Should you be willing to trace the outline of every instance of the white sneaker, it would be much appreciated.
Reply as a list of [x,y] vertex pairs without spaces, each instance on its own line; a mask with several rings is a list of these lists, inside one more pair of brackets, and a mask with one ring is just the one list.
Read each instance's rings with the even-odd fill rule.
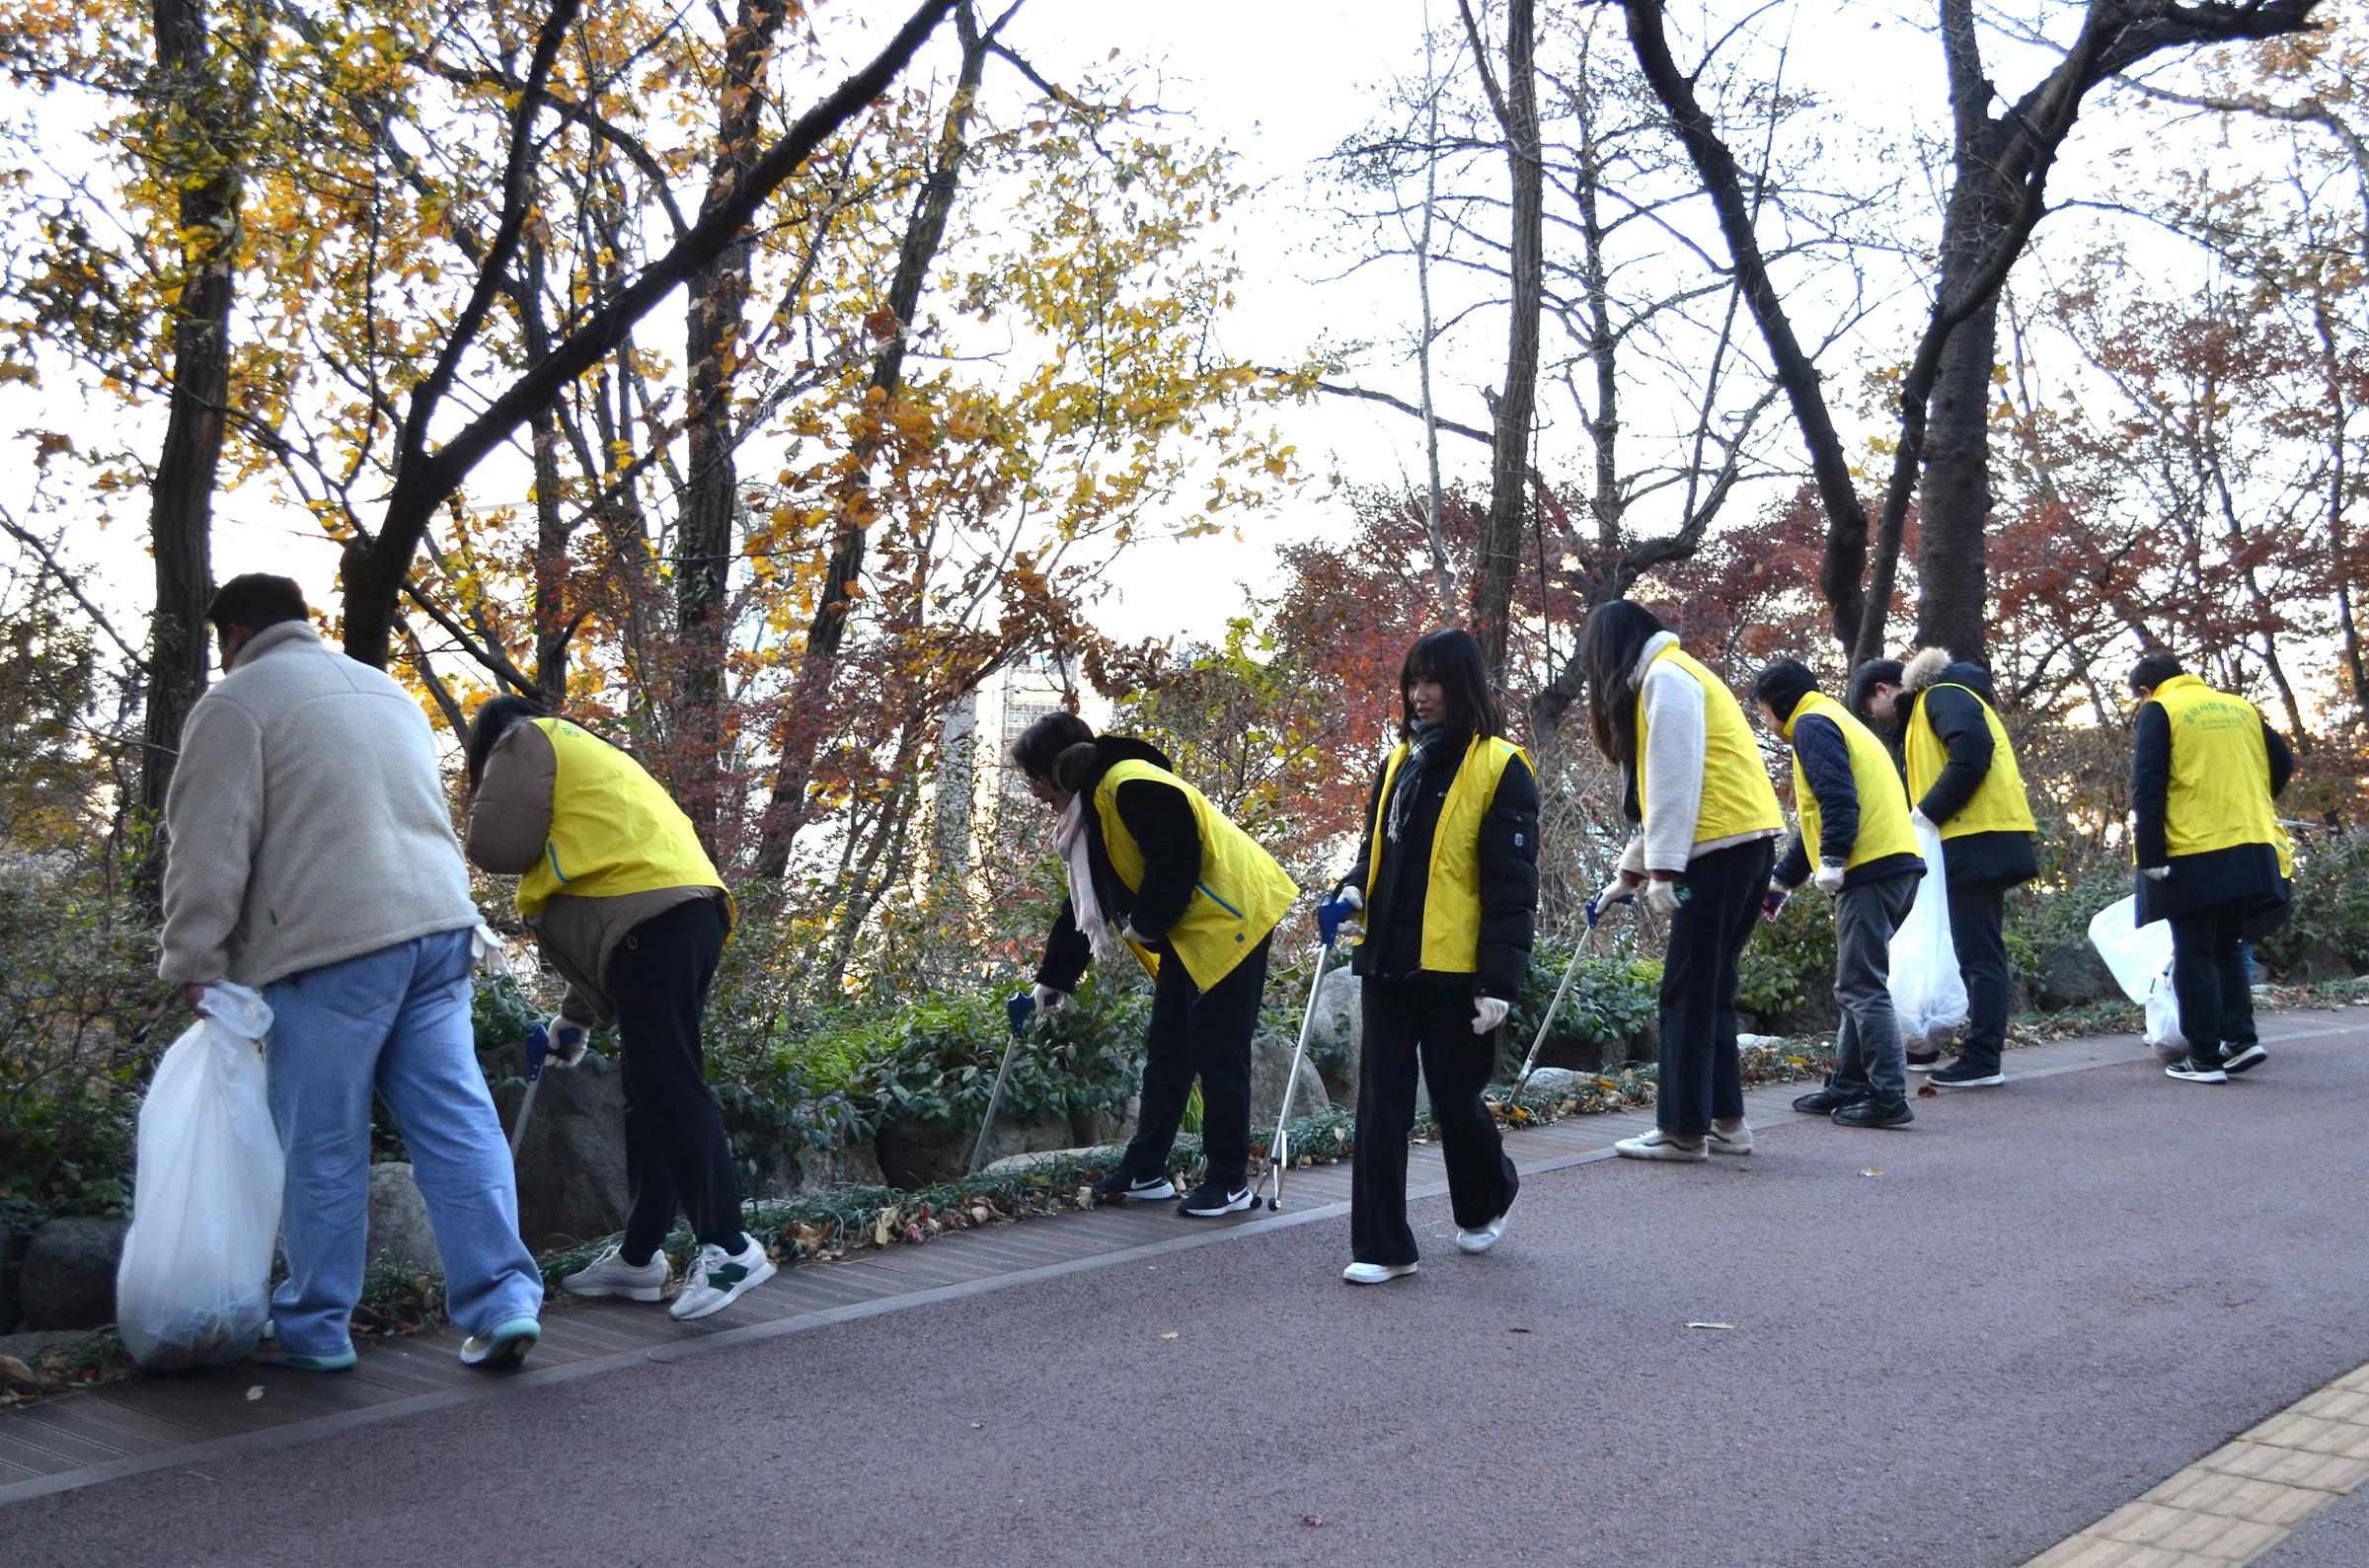
[[670,1316],[679,1321],[703,1317],[722,1309],[777,1272],[762,1242],[751,1235],[740,1253],[727,1253],[721,1245],[703,1244],[692,1263],[684,1285],[669,1308]]
[[1707,1160],[1709,1157],[1706,1141],[1681,1142],[1657,1128],[1640,1137],[1617,1141],[1613,1148],[1620,1157],[1642,1159],[1666,1161],[1699,1162]]
[[647,1264],[637,1267],[622,1261],[621,1244],[612,1246],[586,1268],[563,1277],[560,1283],[567,1295],[589,1298],[615,1298],[650,1304],[659,1301],[670,1275],[669,1261],[662,1249],[654,1250]]
[[1353,1262],[1344,1269],[1342,1277],[1344,1281],[1353,1285],[1375,1285],[1417,1273],[1417,1264],[1412,1262],[1404,1265],[1386,1265],[1358,1262]]
[[1479,1254],[1487,1251],[1503,1235],[1508,1223],[1508,1214],[1501,1214],[1481,1228],[1473,1230],[1459,1229],[1456,1234],[1456,1245],[1467,1254]]
[[1747,1126],[1732,1134],[1723,1134],[1715,1125],[1708,1135],[1707,1146],[1710,1153],[1736,1156],[1748,1156],[1754,1151],[1754,1132]]

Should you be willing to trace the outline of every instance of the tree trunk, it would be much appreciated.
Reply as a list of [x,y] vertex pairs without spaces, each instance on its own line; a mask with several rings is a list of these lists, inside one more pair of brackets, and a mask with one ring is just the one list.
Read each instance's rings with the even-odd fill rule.
[[166,173],[181,185],[178,216],[182,240],[183,289],[166,322],[172,377],[168,421],[151,487],[150,535],[156,587],[147,674],[141,802],[156,829],[149,853],[134,874],[141,894],[153,903],[159,898],[166,854],[163,819],[182,728],[205,684],[208,634],[203,614],[211,594],[210,526],[228,395],[228,328],[234,297],[244,165],[236,142],[252,104],[252,86],[224,80],[213,64],[204,0],[154,0],[152,11]]
[[[680,802],[711,851],[716,849],[726,747],[724,673],[731,630],[726,604],[739,502],[732,399],[751,279],[751,245],[741,238],[694,273],[688,291],[686,359],[691,387],[686,414],[687,484],[678,535],[675,586],[681,668],[675,737],[680,766]],[[787,0],[739,0],[737,25],[729,33],[707,207],[713,207],[746,177],[758,151],[764,71],[787,12]]]
[[[806,792],[826,726],[828,704],[866,553],[871,510],[870,468],[878,438],[862,435],[848,457],[848,479],[838,495],[840,524],[828,559],[786,715],[776,775],[760,826],[754,873],[770,880],[786,873],[792,845],[806,821]],[[882,393],[881,408],[899,389],[908,329],[942,241],[969,149],[967,134],[984,68],[988,39],[979,32],[972,6],[964,4],[955,12],[962,52],[956,85],[937,146],[934,164],[904,237],[884,307],[894,319],[893,335],[876,357],[869,387]]]
[[1930,406],[1925,471],[1919,492],[1918,646],[1942,646],[1957,657],[1981,661],[1987,646],[1986,609],[1987,591],[1986,531],[1992,508],[1988,431],[1997,344],[1996,297],[1955,328],[1945,349]]
[[[1540,321],[1543,304],[1543,172],[1536,106],[1534,0],[1509,0],[1503,87],[1489,94],[1504,139],[1512,185],[1512,218],[1509,251],[1511,291],[1505,380],[1493,407],[1490,503],[1481,528],[1478,570],[1473,591],[1474,630],[1482,643],[1490,680],[1501,690],[1505,680],[1513,593],[1518,573],[1540,348]],[[1465,19],[1487,81],[1487,56],[1469,8]]]

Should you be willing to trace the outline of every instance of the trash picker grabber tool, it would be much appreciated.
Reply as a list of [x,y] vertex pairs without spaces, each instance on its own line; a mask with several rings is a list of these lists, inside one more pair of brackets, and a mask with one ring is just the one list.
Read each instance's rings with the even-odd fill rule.
[[1597,919],[1590,918],[1579,942],[1575,947],[1548,1009],[1545,1013],[1516,1083],[1505,1103],[1508,1110],[1512,1109],[1535,1069],[1537,1059],[1555,1020],[1559,1016],[1583,957],[1587,954],[1597,928]]
[[532,1112],[549,1053],[549,1038],[546,1024],[538,1023],[533,1027],[524,1043],[526,1088],[513,1125],[509,1140],[509,1149],[514,1161]]
[[1279,1210],[1283,1184],[1283,1171],[1289,1160],[1287,1128],[1296,1086],[1311,1032],[1314,1008],[1339,930],[1356,912],[1355,907],[1338,900],[1320,903],[1316,911],[1324,943],[1314,969],[1293,1058],[1279,1109],[1275,1132],[1268,1151],[1267,1169],[1253,1188],[1251,1209],[1258,1210],[1260,1195],[1271,1177],[1274,1189],[1265,1204],[1269,1212]]
[[1032,994],[1020,993],[1007,999],[1006,1008],[1010,1032],[1010,1039],[1000,1065],[966,1173],[975,1174],[979,1169],[993,1122],[1023,1031],[1037,1008]]

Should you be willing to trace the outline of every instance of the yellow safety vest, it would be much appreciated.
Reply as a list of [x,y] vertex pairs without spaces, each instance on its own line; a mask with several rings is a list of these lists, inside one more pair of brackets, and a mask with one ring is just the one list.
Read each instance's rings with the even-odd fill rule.
[[[1892,856],[1920,854],[1909,818],[1909,804],[1898,773],[1880,739],[1834,699],[1813,691],[1800,699],[1784,730],[1789,741],[1802,717],[1813,714],[1831,720],[1841,731],[1846,742],[1859,807],[1859,828],[1845,868]],[[1818,862],[1821,828],[1821,809],[1796,750],[1794,758],[1795,792],[1804,851],[1813,865]]]
[[[1723,681],[1674,643],[1650,662],[1673,661],[1700,684],[1704,693],[1705,749],[1699,813],[1694,843],[1732,838],[1783,828],[1782,811],[1743,710]],[[1649,741],[1642,681],[1637,707],[1637,776],[1641,816],[1649,819],[1644,761]]]
[[549,834],[543,859],[520,879],[515,902],[522,915],[535,917],[555,894],[596,898],[697,886],[725,887],[691,823],[667,793],[633,758],[563,718],[530,720],[550,739],[556,762]]
[[[1128,759],[1110,768],[1096,786],[1094,802],[1112,870],[1130,891],[1139,889],[1145,866],[1143,851],[1118,815],[1114,794],[1122,784],[1143,780],[1180,789],[1192,809],[1201,847],[1201,875],[1185,911],[1165,935],[1197,988],[1205,992],[1222,980],[1278,923],[1299,890],[1273,858],[1214,807],[1192,785],[1148,762]],[[1155,956],[1138,946],[1137,956],[1156,974]]]
[[[1476,972],[1480,919],[1479,834],[1506,768],[1517,758],[1526,770],[1531,766],[1524,751],[1501,738],[1475,736],[1464,755],[1441,809],[1431,845],[1424,908],[1419,968],[1439,974],[1468,974]],[[1411,748],[1403,741],[1387,758],[1369,840],[1368,891],[1378,884],[1386,840],[1386,819],[1393,783]]]
[[[1965,693],[1979,704],[1994,747],[1986,777],[1965,805],[1938,827],[1944,841],[1970,834],[2000,831],[2036,832],[2014,751],[2000,718],[1981,695],[1958,683],[1940,683]],[[1914,801],[1922,801],[1948,763],[1948,750],[1931,723],[1924,699],[1919,699],[1908,726],[1904,746],[1909,793]]]
[[2267,844],[2276,848],[2282,875],[2292,875],[2291,846],[2275,815],[2270,792],[2268,755],[2258,711],[2244,699],[2215,690],[2193,675],[2181,674],[2157,687],[2150,701],[2163,709],[2170,721],[2173,741],[2165,825],[2168,854],[2174,857],[2192,856],[2249,844]]

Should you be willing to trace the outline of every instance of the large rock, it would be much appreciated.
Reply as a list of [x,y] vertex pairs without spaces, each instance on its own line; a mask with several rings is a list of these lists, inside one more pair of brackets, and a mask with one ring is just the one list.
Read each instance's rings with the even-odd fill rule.
[[31,1240],[30,1234],[13,1232],[0,1227],[0,1335],[13,1331],[18,1321],[16,1279],[23,1254]]
[[757,1196],[801,1196],[822,1193],[841,1186],[879,1187],[888,1185],[872,1141],[843,1144],[826,1156],[809,1151],[794,1165],[778,1171],[774,1190]]
[[2037,1006],[2050,1011],[2089,1006],[2123,997],[2119,986],[2094,946],[2086,938],[2047,948],[2038,954],[2036,979],[2032,988]]
[[982,1168],[982,1175],[1003,1175],[1023,1173],[1068,1160],[1085,1160],[1093,1157],[1107,1162],[1113,1161],[1120,1150],[1115,1145],[1104,1144],[1058,1150],[1048,1150],[1008,1156],[990,1162]]
[[1118,1107],[1109,1110],[1073,1112],[1070,1120],[1073,1141],[1079,1146],[1092,1147],[1120,1142],[1130,1135],[1140,1111],[1140,1095],[1130,1097]]
[[[1251,1118],[1254,1129],[1273,1126],[1282,1107],[1295,1060],[1296,1039],[1262,1033],[1252,1042]],[[1311,1061],[1299,1060],[1297,1086],[1291,1097],[1291,1117],[1295,1120],[1331,1109],[1327,1086]]]
[[2341,950],[2331,943],[2316,937],[2302,936],[2287,944],[2287,961],[2280,977],[2290,985],[2306,986],[2352,978],[2352,968]]
[[[622,1229],[631,1199],[626,1174],[623,1084],[621,1075],[587,1065],[580,1068],[546,1070],[516,1159],[520,1235],[538,1249],[605,1236]],[[515,1124],[517,1091],[504,1095],[505,1125]]]
[[1362,1036],[1362,1005],[1361,980],[1345,966],[1329,972],[1320,986],[1310,1028],[1310,1056],[1320,1062],[1320,1075],[1331,1099],[1341,1104],[1354,1104]]
[[381,1162],[370,1167],[367,1230],[369,1262],[375,1266],[388,1266],[413,1274],[441,1274],[440,1256],[425,1201],[418,1188],[412,1165],[407,1162]]
[[128,1221],[114,1218],[74,1217],[50,1221],[35,1233],[17,1277],[18,1306],[23,1326],[31,1330],[92,1328],[115,1320],[115,1282]]
[[[978,1125],[932,1119],[924,1121],[893,1119],[881,1125],[876,1143],[879,1167],[889,1185],[909,1190],[963,1176],[978,1137]],[[1025,1119],[999,1114],[985,1144],[983,1163],[1011,1155],[1069,1147],[1075,1138],[1068,1117],[1047,1115]]]

